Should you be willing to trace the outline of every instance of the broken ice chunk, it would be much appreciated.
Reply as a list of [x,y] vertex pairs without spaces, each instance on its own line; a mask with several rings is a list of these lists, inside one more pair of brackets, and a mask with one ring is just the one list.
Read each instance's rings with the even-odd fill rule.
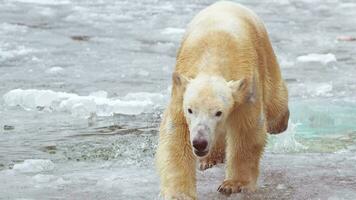
[[297,57],[297,61],[300,62],[319,62],[325,65],[331,62],[336,62],[337,60],[334,54],[329,53],[327,54],[320,54],[313,53],[309,54]]

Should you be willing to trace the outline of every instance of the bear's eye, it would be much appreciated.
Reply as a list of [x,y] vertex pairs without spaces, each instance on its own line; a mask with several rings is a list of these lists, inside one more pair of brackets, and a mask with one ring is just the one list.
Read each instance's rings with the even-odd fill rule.
[[192,112],[193,114],[192,109],[189,108],[188,111],[188,113],[192,114]]
[[223,114],[221,113],[223,112],[220,111],[216,112],[215,116],[218,117],[219,117]]

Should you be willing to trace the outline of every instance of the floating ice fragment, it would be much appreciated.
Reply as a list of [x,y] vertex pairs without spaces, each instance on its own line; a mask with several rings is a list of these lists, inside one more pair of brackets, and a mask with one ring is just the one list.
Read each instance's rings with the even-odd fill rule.
[[19,164],[15,164],[13,167],[13,170],[21,172],[28,172],[35,173],[48,171],[52,171],[54,168],[55,167],[53,162],[49,160],[41,159],[28,159],[30,160],[25,160],[24,162]]
[[61,67],[57,66],[56,67],[52,67],[52,68],[46,70],[46,73],[53,74],[58,74],[64,71],[65,70]]
[[169,27],[164,29],[160,32],[163,34],[182,34],[186,31],[184,29],[178,28]]
[[297,57],[297,61],[300,62],[319,62],[325,65],[331,62],[336,62],[337,60],[334,54],[329,53],[327,54],[321,54],[311,53],[313,54],[309,54]]
[[39,106],[44,107],[50,107],[55,101],[59,101],[62,99],[66,99],[71,98],[73,94],[66,93],[56,92],[49,90],[42,90],[30,89],[28,90],[16,89],[10,91],[3,96],[5,103],[6,104],[10,106],[15,106],[19,105],[25,109],[34,109]]

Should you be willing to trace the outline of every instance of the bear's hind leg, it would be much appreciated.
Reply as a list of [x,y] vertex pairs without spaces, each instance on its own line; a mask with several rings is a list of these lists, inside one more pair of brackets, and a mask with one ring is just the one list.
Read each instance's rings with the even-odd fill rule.
[[273,119],[273,118],[268,120],[268,128],[267,132],[268,132],[271,134],[278,134],[284,132],[288,127],[289,116],[290,114],[288,107],[286,111],[285,111],[277,117]]
[[271,134],[278,134],[284,132],[288,127],[289,116],[290,114],[288,106],[288,92],[285,83],[282,81],[280,86],[275,89],[274,88],[275,94],[267,101],[266,102],[266,106],[267,128],[267,132]]

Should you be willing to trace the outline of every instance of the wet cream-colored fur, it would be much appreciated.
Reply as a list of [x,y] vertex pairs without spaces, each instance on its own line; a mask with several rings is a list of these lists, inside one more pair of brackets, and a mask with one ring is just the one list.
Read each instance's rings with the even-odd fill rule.
[[[204,170],[219,162],[226,161],[226,175],[220,186],[217,186],[218,191],[227,195],[243,190],[254,191],[259,173],[259,162],[265,146],[267,133],[281,133],[287,128],[289,115],[288,106],[288,93],[280,72],[279,66],[263,23],[252,11],[238,4],[227,2],[218,2],[201,11],[188,26],[187,30],[177,56],[175,71],[173,75],[173,87],[170,102],[164,113],[160,129],[160,135],[156,158],[156,163],[160,176],[162,196],[166,199],[196,199],[196,161],[200,161],[200,168]],[[195,125],[194,120],[204,119],[211,134],[206,134],[209,152],[204,158],[195,156],[192,146],[192,136]],[[217,111],[223,112],[218,116]]]

